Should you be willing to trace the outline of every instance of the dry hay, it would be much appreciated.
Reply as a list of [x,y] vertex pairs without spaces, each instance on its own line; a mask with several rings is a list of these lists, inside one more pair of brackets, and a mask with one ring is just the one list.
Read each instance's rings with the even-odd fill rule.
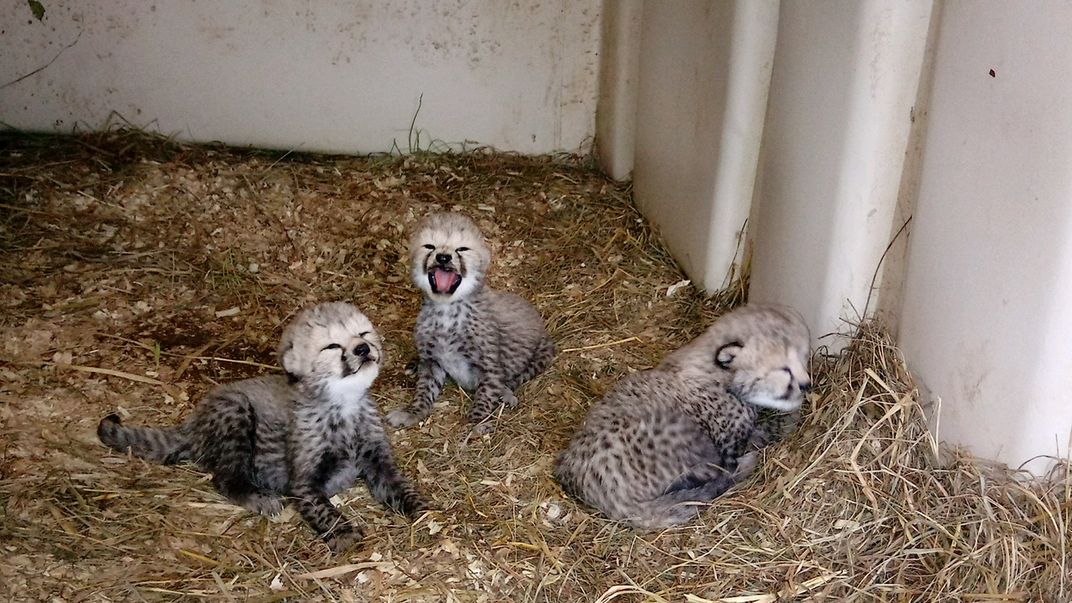
[[[696,526],[643,535],[593,516],[565,497],[549,477],[550,463],[587,407],[625,373],[651,365],[741,298],[742,287],[707,300],[688,287],[666,294],[683,276],[632,206],[629,189],[605,180],[576,158],[530,158],[488,153],[359,158],[307,157],[177,145],[124,131],[73,138],[0,138],[0,304],[0,598],[18,600],[172,600],[597,601],[982,600],[1067,600],[1072,589],[1066,551],[1072,530],[1068,474],[1040,483],[1017,482],[1009,471],[959,458],[939,469],[912,383],[897,352],[878,328],[868,324],[840,357],[816,360],[814,390],[800,431],[767,452],[759,475],[714,504]],[[497,251],[492,283],[535,301],[562,350],[552,369],[522,390],[522,406],[491,435],[473,440],[462,418],[463,394],[450,387],[425,427],[394,434],[399,460],[438,509],[412,525],[375,505],[360,486],[345,494],[346,513],[372,525],[367,547],[335,559],[292,512],[270,522],[223,502],[203,475],[190,469],[158,467],[108,452],[94,439],[96,421],[114,408],[140,423],[176,423],[211,384],[267,371],[281,324],[299,308],[317,300],[344,299],[358,303],[384,332],[392,361],[375,389],[385,409],[399,407],[413,394],[402,367],[414,356],[410,332],[420,300],[402,265],[405,229],[432,208],[458,208],[477,219]]]

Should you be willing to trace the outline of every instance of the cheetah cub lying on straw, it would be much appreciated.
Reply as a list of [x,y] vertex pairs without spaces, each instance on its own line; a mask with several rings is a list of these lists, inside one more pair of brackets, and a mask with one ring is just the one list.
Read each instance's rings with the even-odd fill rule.
[[612,518],[639,528],[654,529],[679,525],[698,517],[700,503],[712,501],[752,471],[757,458],[753,447],[768,444],[777,434],[766,433],[756,420],[760,407],[783,412],[797,411],[811,383],[806,366],[809,354],[809,333],[800,316],[788,307],[750,304],[721,317],[700,337],[666,357],[659,366],[630,375],[615,385],[603,400],[595,404],[554,467],[555,477],[567,492]]
[[390,412],[386,419],[393,427],[411,426],[428,416],[448,377],[474,396],[468,416],[478,434],[492,429],[489,417],[502,404],[511,408],[519,403],[514,392],[522,384],[544,370],[553,359],[555,348],[545,330],[542,318],[528,302],[514,294],[497,291],[485,285],[485,275],[490,263],[490,251],[475,222],[457,213],[436,213],[419,222],[410,240],[412,280],[426,296],[416,324],[415,337],[419,359],[415,400],[407,409]]
[[230,500],[265,516],[281,512],[284,494],[292,496],[301,515],[335,552],[342,552],[363,537],[362,529],[348,522],[328,498],[352,486],[359,477],[365,480],[373,497],[393,510],[414,517],[426,507],[409,481],[398,469],[378,409],[368,393],[384,359],[380,337],[368,319],[353,305],[339,302],[321,304],[300,313],[284,330],[278,356],[287,374],[258,377],[220,386],[209,393],[180,426],[159,428],[125,427],[114,413],[99,423],[98,438],[111,448],[166,465],[189,460],[213,474],[213,485]]

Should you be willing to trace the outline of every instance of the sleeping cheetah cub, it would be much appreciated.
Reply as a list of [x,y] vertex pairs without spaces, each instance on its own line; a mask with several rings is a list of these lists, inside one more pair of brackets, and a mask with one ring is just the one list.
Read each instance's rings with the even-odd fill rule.
[[321,304],[300,313],[284,330],[278,354],[286,375],[263,376],[220,386],[209,393],[180,426],[160,428],[126,427],[114,413],[100,421],[98,438],[111,448],[165,464],[190,461],[213,474],[212,484],[231,501],[266,516],[282,511],[283,495],[292,496],[301,515],[335,552],[341,552],[362,538],[362,529],[346,520],[328,498],[352,486],[359,477],[365,480],[373,497],[392,509],[413,518],[425,507],[409,480],[399,472],[376,405],[368,393],[384,359],[380,336],[366,317],[353,305],[339,302]]
[[754,446],[768,444],[777,434],[764,433],[756,418],[761,407],[787,413],[797,411],[811,383],[806,366],[809,354],[809,332],[798,314],[787,307],[768,305],[747,305],[720,318],[701,336],[665,358],[659,366],[630,375],[615,385],[602,401],[595,404],[554,467],[555,478],[568,493],[603,512],[607,516],[639,528],[665,528],[686,522],[698,516],[698,504],[712,501],[749,473],[757,461]]
[[490,263],[490,252],[476,223],[457,213],[436,213],[419,222],[410,240],[412,280],[427,296],[416,323],[415,338],[419,357],[416,397],[408,409],[392,411],[387,417],[388,423],[396,427],[411,426],[428,416],[448,377],[474,396],[468,417],[478,433],[491,430],[490,415],[502,404],[512,409],[518,402],[514,392],[522,384],[545,369],[553,359],[555,348],[545,330],[542,318],[528,302],[514,294],[497,291],[485,285],[485,275]]

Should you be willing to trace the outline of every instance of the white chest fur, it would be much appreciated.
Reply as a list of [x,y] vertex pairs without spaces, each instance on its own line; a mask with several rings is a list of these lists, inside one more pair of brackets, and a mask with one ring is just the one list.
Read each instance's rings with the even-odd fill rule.
[[474,390],[479,382],[479,372],[469,360],[452,348],[445,347],[437,350],[436,360],[453,380],[457,384],[463,389],[470,391]]
[[325,387],[326,393],[332,402],[344,408],[356,408],[367,404],[367,392],[378,374],[378,366],[365,367],[357,373],[345,378],[331,380]]

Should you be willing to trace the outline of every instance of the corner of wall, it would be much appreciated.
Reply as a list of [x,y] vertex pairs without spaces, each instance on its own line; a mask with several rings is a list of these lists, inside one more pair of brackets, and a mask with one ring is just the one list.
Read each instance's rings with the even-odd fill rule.
[[599,87],[596,111],[596,135],[594,154],[601,169],[614,180],[628,180],[632,174],[634,162],[638,80],[639,72],[643,0],[605,1],[603,8]]
[[911,224],[919,195],[920,181],[927,130],[931,95],[934,78],[934,65],[942,2],[935,2],[932,7],[916,96],[911,112],[911,124],[905,151],[904,164],[889,236],[889,243],[881,261],[872,293],[875,297],[874,314],[895,336],[899,332],[901,311],[904,295],[905,272],[908,259],[908,242],[912,231]]

